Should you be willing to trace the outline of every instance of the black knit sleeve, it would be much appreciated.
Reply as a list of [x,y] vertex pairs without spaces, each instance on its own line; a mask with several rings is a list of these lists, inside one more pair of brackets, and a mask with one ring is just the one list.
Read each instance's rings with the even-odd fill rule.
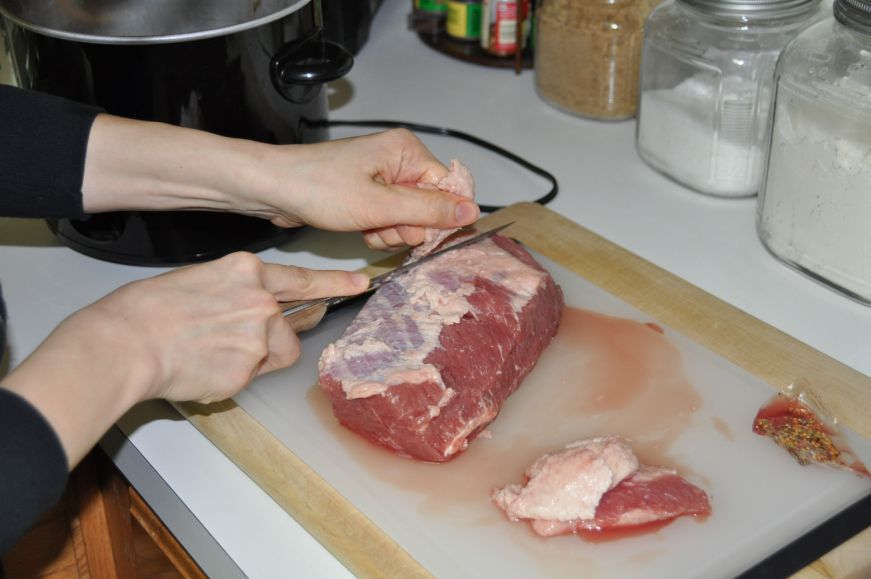
[[7,552],[15,543],[37,520],[42,513],[59,501],[64,491],[68,476],[67,458],[56,433],[40,413],[26,401],[13,392],[0,388],[0,556]]
[[83,217],[82,185],[86,148],[91,126],[97,114],[102,111],[97,108],[45,94],[0,84],[0,216],[53,218],[51,217]]

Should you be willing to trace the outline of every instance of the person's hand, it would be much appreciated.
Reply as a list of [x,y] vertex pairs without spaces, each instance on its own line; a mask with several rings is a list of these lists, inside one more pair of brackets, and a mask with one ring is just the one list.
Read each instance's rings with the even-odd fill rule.
[[362,231],[367,244],[377,249],[422,243],[426,228],[448,229],[472,224],[480,214],[477,204],[467,198],[433,188],[449,171],[409,130],[397,129],[365,136],[305,145],[275,145],[223,137],[201,131],[157,123],[130,120],[103,114],[98,116],[91,130],[82,185],[84,210],[89,213],[123,210],[168,210],[191,209],[234,212],[264,218],[283,228],[306,225],[337,231]]
[[479,212],[477,205],[470,199],[435,189],[435,185],[448,174],[448,169],[434,157],[412,132],[402,129],[395,129],[382,133],[315,144],[274,149],[271,164],[284,169],[279,171],[273,195],[263,197],[271,200],[272,207],[265,211],[274,224],[285,227],[306,224],[326,229],[344,231],[363,231],[370,247],[381,248],[420,244],[423,240],[425,228],[447,229],[469,225],[477,219]]
[[289,322],[282,316],[278,302],[358,293],[368,286],[368,276],[342,271],[317,271],[263,262],[253,254],[238,252],[209,263],[178,269],[159,276],[129,284],[110,294],[82,312],[83,320],[74,320],[78,333],[88,332],[88,324],[111,323],[117,335],[126,337],[124,350],[137,353],[154,372],[144,397],[207,402],[228,398],[246,386],[254,376],[291,365],[299,356],[299,342]]
[[337,295],[354,295],[368,287],[368,278],[363,274],[338,271],[315,271],[262,262],[256,255],[239,252],[209,263],[180,268],[156,277],[130,283],[69,317],[24,361],[3,380],[2,386],[16,391],[39,409],[56,429],[73,465],[123,413],[139,401],[156,398],[211,402],[231,397],[258,375],[292,364],[300,354],[299,342],[288,321],[282,316],[278,302]]

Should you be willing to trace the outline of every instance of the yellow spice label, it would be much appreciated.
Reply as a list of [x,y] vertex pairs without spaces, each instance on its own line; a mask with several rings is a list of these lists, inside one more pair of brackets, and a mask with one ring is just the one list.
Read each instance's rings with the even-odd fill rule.
[[450,36],[467,39],[476,39],[480,37],[481,17],[481,4],[455,1],[449,1],[447,7],[446,31]]

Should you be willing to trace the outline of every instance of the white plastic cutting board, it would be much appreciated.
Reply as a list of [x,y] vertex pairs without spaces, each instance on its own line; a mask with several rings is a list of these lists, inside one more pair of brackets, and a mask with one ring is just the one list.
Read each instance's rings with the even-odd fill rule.
[[[650,578],[733,577],[871,492],[871,482],[843,471],[798,465],[770,440],[751,433],[752,417],[773,392],[764,382],[664,326],[665,336],[676,347],[677,365],[700,398],[697,410],[666,423],[674,428],[657,439],[670,440],[662,454],[711,496],[713,513],[705,522],[684,518],[654,533],[594,544],[574,536],[539,539],[523,524],[509,523],[488,499],[491,487],[517,481],[523,470],[538,453],[554,450],[576,438],[609,433],[621,426],[621,415],[600,411],[589,415],[569,396],[557,400],[540,394],[553,391],[553,367],[571,363],[579,374],[584,373],[584,352],[550,349],[489,429],[493,436],[476,440],[462,457],[443,465],[420,464],[382,451],[334,424],[326,399],[317,388],[317,358],[326,344],[338,337],[356,311],[351,309],[331,314],[318,328],[304,335],[302,359],[290,369],[262,377],[234,400],[436,577],[639,577]],[[640,322],[656,321],[546,258],[535,255],[564,289],[567,305]],[[871,464],[871,442],[848,432],[848,439],[860,458]]]

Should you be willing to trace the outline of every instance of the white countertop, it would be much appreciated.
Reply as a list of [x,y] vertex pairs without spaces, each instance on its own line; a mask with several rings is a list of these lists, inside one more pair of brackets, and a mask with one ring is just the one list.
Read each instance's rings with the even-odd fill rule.
[[[871,308],[855,303],[787,268],[768,254],[755,235],[755,199],[724,200],[702,196],[672,182],[642,164],[634,149],[634,122],[604,123],[575,118],[548,106],[535,95],[532,70],[521,74],[464,63],[431,50],[406,29],[405,18],[411,4],[405,0],[386,0],[376,17],[369,42],[359,54],[351,74],[331,87],[332,120],[390,119],[444,126],[465,131],[504,147],[552,172],[560,182],[560,195],[548,207],[861,372],[871,375]],[[104,445],[116,451],[119,466],[211,576],[340,577],[351,575],[257,486],[190,425],[160,402],[134,408]],[[0,219],[0,274],[9,311],[10,363],[17,364],[64,316],[128,281],[158,273],[155,269],[116,265],[91,259],[57,244],[41,221]],[[446,137],[423,137],[441,159],[459,158],[473,170],[481,203],[508,204],[541,196],[548,183],[499,157]],[[266,260],[312,267],[357,268],[381,256],[364,248],[355,235],[305,231],[282,247],[261,252]],[[349,129],[335,129],[333,136],[353,134]]]

